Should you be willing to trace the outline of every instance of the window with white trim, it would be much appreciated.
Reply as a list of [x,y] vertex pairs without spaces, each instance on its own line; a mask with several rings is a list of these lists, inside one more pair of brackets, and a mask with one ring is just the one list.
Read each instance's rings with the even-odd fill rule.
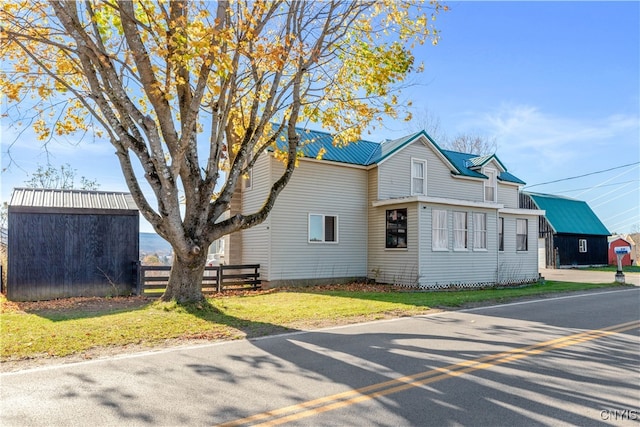
[[499,251],[504,251],[504,219],[503,217],[499,217],[498,231]]
[[587,240],[585,239],[579,239],[579,252],[582,253],[586,253],[587,251]]
[[516,251],[528,251],[528,219],[516,219]]
[[[249,168],[246,172],[242,174],[241,179],[242,179],[243,189],[247,190],[251,190],[252,189],[253,173],[253,168]],[[247,160],[243,163],[243,168],[247,168],[247,167],[251,160],[251,158]]]
[[394,209],[386,211],[386,248],[407,248],[407,208],[402,209]]
[[464,250],[468,248],[468,219],[467,212],[453,212],[453,246],[454,250]]
[[338,217],[336,216],[316,214],[309,214],[308,238],[310,243],[338,243]]
[[484,183],[484,191],[485,195],[484,197],[486,202],[497,202],[497,172],[495,169],[485,168],[484,171],[484,175],[486,175],[488,179]]
[[412,178],[411,185],[411,195],[426,195],[426,180],[427,164],[425,160],[411,158],[411,174]]
[[473,233],[474,237],[473,246],[474,250],[479,249],[477,250],[487,249],[487,218],[486,213],[481,213],[473,212]]
[[448,240],[447,217],[447,210],[438,210],[434,209],[432,212],[432,250],[448,250]]
[[247,190],[251,190],[252,188],[252,179],[253,169],[251,168],[243,175],[244,189]]

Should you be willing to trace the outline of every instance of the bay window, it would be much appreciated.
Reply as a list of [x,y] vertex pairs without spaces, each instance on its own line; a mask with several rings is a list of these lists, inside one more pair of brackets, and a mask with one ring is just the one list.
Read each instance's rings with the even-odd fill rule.
[[453,246],[454,250],[463,250],[468,248],[468,229],[467,212],[453,212],[453,240],[454,238]]
[[477,249],[487,249],[487,220],[486,213],[473,213],[473,223],[474,231],[473,229],[474,239],[473,246],[474,250]]

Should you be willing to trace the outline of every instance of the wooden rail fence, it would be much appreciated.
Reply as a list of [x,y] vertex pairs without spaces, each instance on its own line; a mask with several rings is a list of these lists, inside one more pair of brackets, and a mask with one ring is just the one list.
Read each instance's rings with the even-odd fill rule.
[[[209,293],[221,292],[225,290],[240,289],[257,289],[261,287],[261,283],[259,270],[260,264],[248,264],[246,265],[224,265],[209,267],[205,267],[202,285],[202,293]],[[152,296],[156,295],[159,296],[165,290],[169,280],[170,266],[145,266],[138,263],[136,266],[138,272],[138,276],[136,290],[136,295]]]

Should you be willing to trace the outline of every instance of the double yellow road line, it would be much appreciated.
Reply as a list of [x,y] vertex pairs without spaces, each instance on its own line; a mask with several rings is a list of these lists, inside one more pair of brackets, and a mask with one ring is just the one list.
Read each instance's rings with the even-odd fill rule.
[[422,386],[452,377],[460,376],[474,371],[488,369],[495,366],[565,347],[575,345],[640,327],[640,321],[633,321],[601,329],[588,331],[562,337],[531,345],[438,368],[412,375],[400,377],[395,379],[348,391],[257,414],[222,424],[221,427],[235,427],[248,425],[271,426],[278,425],[327,412],[369,400],[396,393],[409,389]]

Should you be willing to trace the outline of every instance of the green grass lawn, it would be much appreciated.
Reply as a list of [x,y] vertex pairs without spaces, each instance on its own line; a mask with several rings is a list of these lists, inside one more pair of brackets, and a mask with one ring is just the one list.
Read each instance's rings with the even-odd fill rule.
[[95,348],[134,345],[152,346],[176,339],[230,340],[274,334],[287,331],[384,318],[391,316],[406,316],[427,313],[431,308],[459,307],[472,303],[506,302],[515,298],[560,292],[596,289],[613,285],[582,284],[559,282],[548,282],[520,288],[447,292],[373,292],[346,290],[324,290],[316,288],[304,288],[241,296],[220,296],[209,299],[207,304],[199,306],[159,302],[147,299],[125,298],[78,300],[74,304],[59,302],[41,304],[8,302],[4,297],[0,298],[1,361],[48,357],[59,357],[83,353]]

